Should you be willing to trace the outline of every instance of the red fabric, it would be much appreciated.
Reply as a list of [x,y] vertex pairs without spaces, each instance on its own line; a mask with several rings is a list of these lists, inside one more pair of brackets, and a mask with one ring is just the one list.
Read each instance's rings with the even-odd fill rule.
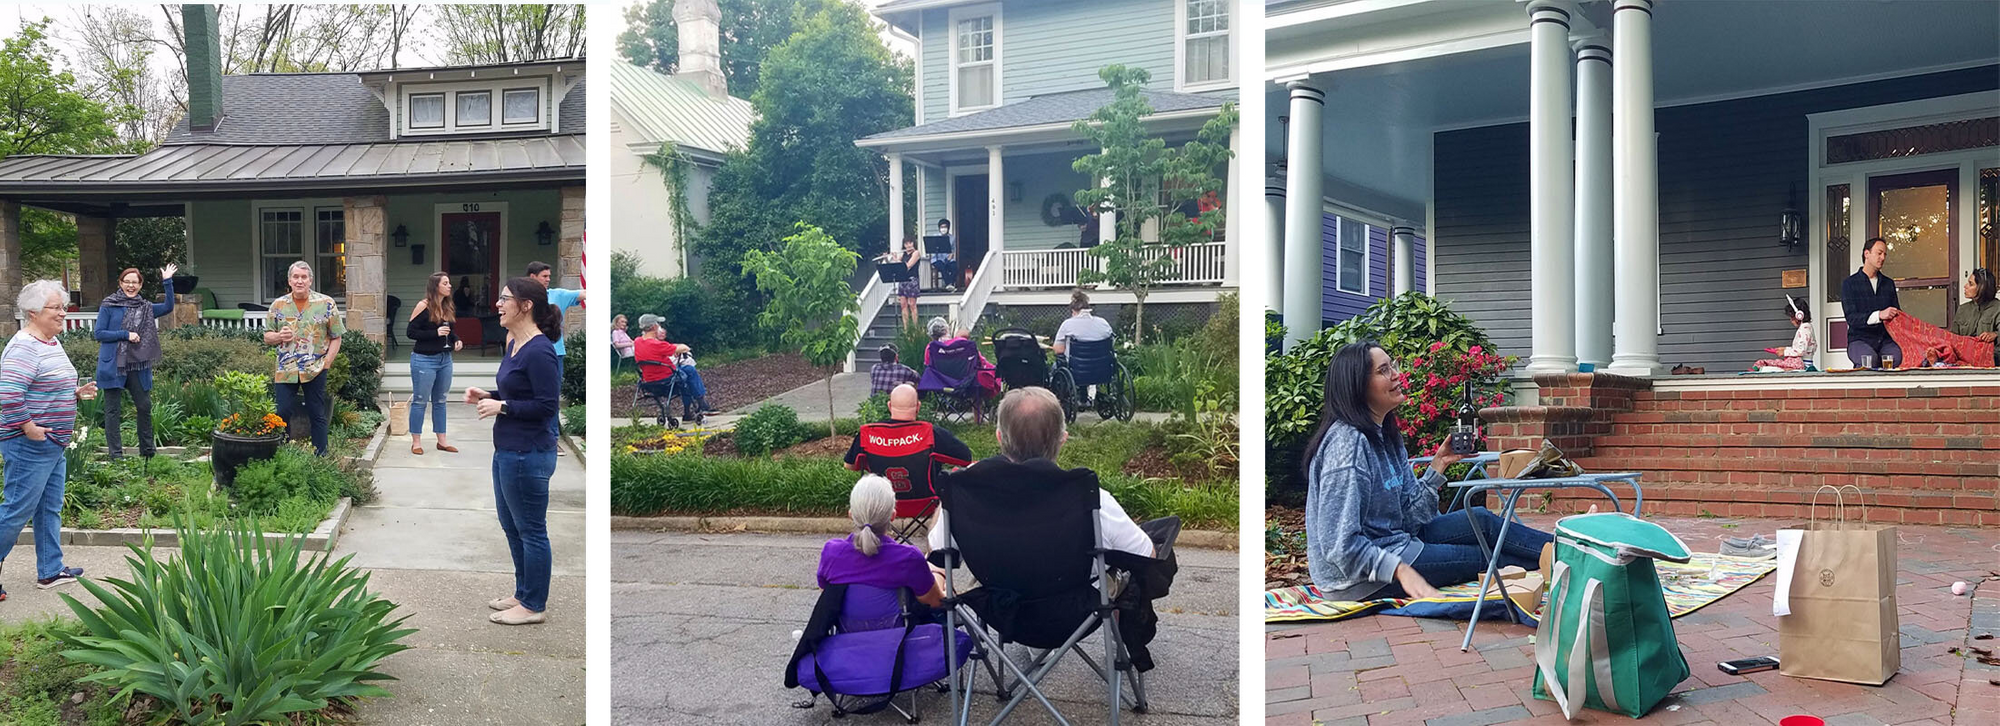
[[643,337],[635,341],[634,352],[636,361],[650,361],[664,363],[666,365],[640,365],[639,369],[642,382],[654,382],[664,380],[672,375],[676,368],[672,363],[672,359],[679,347],[672,343],[647,337]]
[[1891,336],[1905,353],[1898,367],[1904,369],[1922,367],[1927,358],[1958,366],[1995,367],[1995,345],[1972,337],[1955,335],[1906,313],[1888,321],[1885,325]]

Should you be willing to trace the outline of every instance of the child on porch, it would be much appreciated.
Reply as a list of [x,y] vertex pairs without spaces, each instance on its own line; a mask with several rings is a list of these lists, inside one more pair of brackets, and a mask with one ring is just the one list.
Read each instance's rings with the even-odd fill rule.
[[1816,349],[1812,330],[1810,313],[1796,299],[1787,294],[1785,298],[1787,306],[1787,317],[1794,324],[1796,331],[1791,345],[1783,348],[1765,348],[1766,351],[1779,357],[1759,360],[1750,368],[1752,372],[1773,370],[1788,371],[1804,370],[1810,366],[1805,359],[1813,355]]

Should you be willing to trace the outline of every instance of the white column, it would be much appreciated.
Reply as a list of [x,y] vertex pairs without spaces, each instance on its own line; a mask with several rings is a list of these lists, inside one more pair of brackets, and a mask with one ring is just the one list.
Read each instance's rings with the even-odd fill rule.
[[1267,249],[1265,305],[1268,310],[1279,311],[1283,309],[1285,230],[1286,212],[1285,201],[1286,189],[1284,179],[1272,178],[1266,180],[1265,195],[1267,221],[1266,244]]
[[1658,350],[1658,178],[1652,65],[1651,0],[1616,0],[1613,15],[1613,37],[1618,60],[1612,69],[1613,221],[1615,245],[1616,286],[1614,351],[1610,371],[1624,375],[1651,376],[1662,371]]
[[1393,254],[1394,275],[1393,282],[1394,293],[1399,296],[1415,289],[1414,262],[1414,228],[1406,226],[1393,226],[1390,231]]
[[1577,43],[1576,178],[1575,241],[1576,349],[1579,363],[1589,363],[1596,369],[1605,369],[1612,359],[1613,281],[1612,171],[1611,54],[1608,40],[1597,34]]
[[[999,146],[988,146],[988,243],[987,248],[989,253],[996,253],[1004,250],[1004,222],[1005,178],[1003,164],[1003,148]],[[962,260],[960,265],[979,264],[976,260],[969,263]]]
[[[1236,287],[1241,265],[1241,251],[1245,243],[1244,232],[1247,228],[1244,213],[1225,202],[1225,216],[1223,274],[1223,286]],[[1246,140],[1240,125],[1230,133],[1230,146],[1233,152],[1228,163],[1221,196],[1225,200],[1230,200],[1238,179],[1239,162],[1246,154]]]
[[1568,38],[1570,6],[1558,0],[1533,0],[1530,4],[1530,128],[1531,354],[1528,367],[1530,373],[1562,372],[1575,370],[1573,203],[1573,162],[1571,157],[1570,102],[1571,53]]
[[902,157],[900,153],[887,154],[889,178],[888,191],[889,211],[889,229],[887,249],[891,254],[901,250],[900,242],[905,233],[904,220],[904,198]]
[[[1116,241],[1118,235],[1117,222],[1117,215],[1115,211],[1108,209],[1099,215],[1099,244]],[[1099,180],[1100,188],[1109,189],[1112,185],[1112,180],[1109,176]]]
[[1295,80],[1290,85],[1290,116],[1287,145],[1287,195],[1290,199],[1284,223],[1283,322],[1286,328],[1285,348],[1289,349],[1319,333],[1322,311],[1322,214],[1323,178],[1322,117],[1325,95],[1317,88]]

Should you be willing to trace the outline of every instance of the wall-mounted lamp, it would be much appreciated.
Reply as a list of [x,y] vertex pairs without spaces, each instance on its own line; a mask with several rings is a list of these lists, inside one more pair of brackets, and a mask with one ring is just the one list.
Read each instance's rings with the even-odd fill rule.
[[425,264],[424,253],[425,245],[421,244],[409,245],[412,257],[412,264],[417,265]]
[[1780,244],[1788,249],[1794,249],[1803,242],[1803,220],[1796,203],[1796,187],[1794,186],[1788,198],[1787,206],[1781,214]]
[[546,220],[540,222],[535,234],[538,244],[543,246],[547,246],[553,243],[556,233],[550,226]]
[[399,248],[408,246],[408,241],[409,233],[405,225],[399,224],[391,234],[393,240],[394,246]]
[[1018,202],[1022,201],[1023,195],[1023,182],[1011,182],[1007,184],[1008,199],[1012,202]]

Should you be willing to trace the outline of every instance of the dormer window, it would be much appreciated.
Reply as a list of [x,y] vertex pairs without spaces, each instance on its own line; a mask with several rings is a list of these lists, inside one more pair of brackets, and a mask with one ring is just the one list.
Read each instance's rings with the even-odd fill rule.
[[516,77],[489,81],[408,84],[399,90],[402,101],[402,134],[413,136],[464,133],[482,133],[549,130],[554,110],[549,103],[549,80],[545,78],[523,78]]

